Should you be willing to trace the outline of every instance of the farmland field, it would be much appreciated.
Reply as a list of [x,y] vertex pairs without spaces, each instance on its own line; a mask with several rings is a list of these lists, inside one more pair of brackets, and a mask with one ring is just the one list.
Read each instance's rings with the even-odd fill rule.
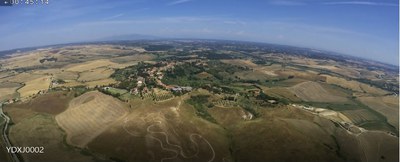
[[287,88],[282,88],[283,87],[279,88],[268,88],[263,90],[268,94],[272,96],[283,98],[285,98],[292,101],[297,102],[302,100],[297,96],[297,95],[292,92]]
[[98,92],[88,92],[79,97],[72,100],[69,105],[68,109],[55,117],[58,124],[66,131],[67,135],[67,141],[73,145],[83,147],[99,134],[110,126],[112,125],[113,121],[123,117],[128,111],[127,106],[116,99]]
[[82,72],[101,67],[104,67],[116,64],[108,60],[95,60],[97,61],[92,61],[79,64],[75,65],[72,65],[65,70],[67,71]]
[[[386,117],[388,121],[392,126],[396,127],[397,131],[399,128],[399,106],[398,101],[399,101],[398,97],[388,96],[386,97],[360,97],[359,100],[372,109],[380,113]],[[385,100],[387,101],[389,102],[385,102]]]
[[358,124],[360,124],[367,121],[375,121],[380,119],[375,115],[369,111],[364,109],[361,109],[357,110],[347,110],[340,112],[347,116],[351,119],[353,123]]
[[67,145],[63,142],[65,134],[57,124],[54,119],[54,118],[48,115],[40,114],[25,119],[16,124],[10,130],[11,142],[18,146],[23,146],[27,147],[32,146],[41,146],[45,148],[44,154],[22,154],[23,158],[29,159],[33,161],[61,161],[59,159],[68,159],[67,161],[73,160],[74,161],[91,161],[92,157],[81,154],[73,148]]
[[93,70],[86,71],[79,73],[79,78],[76,80],[81,81],[83,81],[84,82],[98,80],[105,79],[109,78],[112,73],[114,73],[114,70],[109,68],[97,68],[95,69],[91,69]]
[[3,82],[2,82],[0,86],[0,102],[11,99],[18,97],[17,90],[17,89],[21,87],[21,85],[17,83]]
[[18,90],[18,93],[20,93],[21,98],[25,98],[36,94],[40,91],[42,90],[46,90],[49,88],[51,80],[50,77],[46,76],[39,78],[29,81],[25,82],[23,87]]
[[383,95],[388,93],[387,91],[366,85],[366,84],[351,80],[346,80],[342,78],[334,77],[325,75],[323,76],[327,77],[327,83],[338,85],[352,90],[358,92],[363,92],[372,94]]
[[292,87],[291,90],[294,93],[298,96],[303,100],[305,101],[320,102],[345,102],[348,100],[344,97],[335,95],[330,93],[319,84],[315,82],[304,82]]
[[66,92],[51,92],[51,93],[40,96],[39,96],[33,100],[24,103],[20,103],[12,105],[6,107],[6,112],[11,111],[18,109],[21,109],[30,110],[34,112],[43,113],[54,115],[56,115],[62,112],[68,108],[68,104],[69,102],[73,97],[72,93]]
[[[278,161],[398,161],[399,107],[397,71],[387,65],[343,58],[335,55],[312,55],[313,51],[284,52],[286,48],[248,43],[195,40],[163,40],[159,41],[116,42],[64,45],[17,53],[0,58],[0,99],[5,114],[11,118],[8,135],[13,146],[46,146],[46,153],[41,155],[31,154],[19,154],[19,161],[199,161],[220,162]],[[0,161],[7,157],[0,152]]]

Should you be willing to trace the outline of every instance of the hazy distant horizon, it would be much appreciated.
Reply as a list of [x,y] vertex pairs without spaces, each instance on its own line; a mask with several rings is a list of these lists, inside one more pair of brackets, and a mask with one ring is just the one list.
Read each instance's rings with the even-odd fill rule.
[[[90,40],[86,41],[70,42],[54,44],[50,44],[33,46],[29,46],[17,48],[8,49],[2,50],[0,48],[0,52],[9,51],[27,48],[31,48],[48,47],[63,45],[74,44],[82,44],[89,43],[87,44],[94,43],[109,42],[111,43],[121,41],[149,41],[174,40],[200,40],[221,41],[231,41],[235,42],[235,41],[239,42],[254,43],[261,43],[273,45],[278,45],[287,46],[291,47],[308,49],[313,50],[318,50],[325,54],[330,55],[334,53],[340,55],[351,56],[367,60],[374,61],[379,62],[377,63],[382,63],[395,66],[400,67],[399,64],[395,64],[384,62],[378,60],[374,60],[369,58],[362,57],[330,50],[300,46],[291,45],[283,44],[279,44],[268,42],[253,41],[243,40],[223,39],[207,38],[175,38],[157,37],[159,38],[145,39],[135,39],[127,40],[129,39],[103,40]],[[147,36],[151,36],[149,35],[144,35]],[[324,53],[324,52],[328,52],[329,53]],[[117,36],[121,36],[123,35],[119,35]],[[158,36],[154,36],[152,37],[156,37]]]
[[112,2],[101,0],[75,1],[69,0],[51,1],[48,5],[1,7],[0,44],[0,51],[19,48],[57,44],[86,42],[117,35],[138,34],[169,38],[191,38],[246,41],[285,45],[331,51],[391,64],[398,65],[399,56],[398,7],[400,2],[393,0],[355,1],[321,0],[272,0],[248,2],[244,1],[178,0],[124,0]]

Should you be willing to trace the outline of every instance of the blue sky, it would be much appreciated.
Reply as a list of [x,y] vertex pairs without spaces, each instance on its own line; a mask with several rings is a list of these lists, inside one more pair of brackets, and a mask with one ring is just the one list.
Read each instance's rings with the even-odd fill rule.
[[399,33],[399,2],[395,0],[378,0],[374,1],[362,0],[351,1],[346,0],[195,0],[60,0],[49,0],[50,5],[16,5],[12,7],[0,7],[0,50],[32,46],[95,40],[111,36],[129,34],[143,34],[163,37],[184,38],[206,38],[254,41],[299,46],[333,51],[371,59],[398,65],[399,45],[398,39]]

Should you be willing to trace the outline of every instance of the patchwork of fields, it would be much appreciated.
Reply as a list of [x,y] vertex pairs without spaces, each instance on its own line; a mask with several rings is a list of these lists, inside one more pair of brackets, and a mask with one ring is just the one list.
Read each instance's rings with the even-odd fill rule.
[[[371,70],[330,59],[324,60],[295,55],[284,56],[280,53],[234,51],[205,48],[197,52],[185,45],[174,47],[164,51],[146,51],[147,48],[160,46],[146,43],[135,46],[119,45],[77,45],[37,50],[15,54],[0,60],[0,102],[5,103],[4,112],[12,119],[8,133],[12,144],[16,146],[46,146],[46,155],[22,154],[21,158],[25,161],[55,161],[60,158],[66,161],[218,161],[224,162],[239,161],[398,161],[399,107],[399,96],[387,87],[391,81],[398,79],[390,73],[380,69]],[[383,77],[387,80],[388,85],[380,86]],[[4,155],[0,152],[0,160],[5,159]],[[189,52],[191,55],[183,55],[182,51]]]

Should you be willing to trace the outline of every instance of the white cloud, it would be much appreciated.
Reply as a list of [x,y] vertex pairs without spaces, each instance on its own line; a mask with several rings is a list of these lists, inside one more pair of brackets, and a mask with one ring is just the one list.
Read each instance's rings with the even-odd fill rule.
[[392,6],[396,7],[400,5],[393,3],[383,3],[377,2],[361,1],[342,1],[340,2],[327,2],[322,4],[329,5],[359,5],[376,6]]
[[168,5],[173,6],[171,5],[176,5],[189,2],[194,0],[175,0],[177,1],[173,1],[167,4]]

